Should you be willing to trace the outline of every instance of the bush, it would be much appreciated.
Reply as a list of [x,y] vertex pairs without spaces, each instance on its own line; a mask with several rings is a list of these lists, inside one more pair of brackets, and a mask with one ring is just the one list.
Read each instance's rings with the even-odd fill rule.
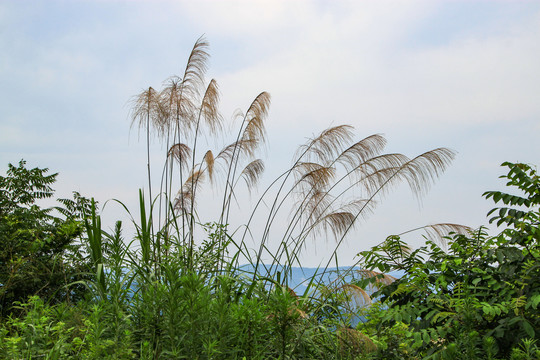
[[534,169],[524,164],[503,163],[509,170],[508,174],[502,177],[508,180],[507,185],[518,189],[522,195],[513,195],[496,191],[485,192],[485,197],[506,206],[493,209],[488,215],[496,214],[489,221],[506,228],[498,235],[490,238],[482,228],[468,235],[456,235],[447,239],[447,250],[433,241],[427,241],[427,245],[412,252],[399,237],[391,236],[382,244],[362,253],[365,268],[384,270],[403,270],[404,276],[375,293],[387,308],[381,316],[379,327],[390,329],[397,323],[404,322],[408,327],[408,336],[425,356],[442,359],[459,357],[463,359],[493,359],[497,357],[509,358],[513,354],[522,351],[521,346],[531,339],[537,341],[540,337],[540,313],[538,309],[540,302],[540,180]]
[[[87,201],[76,192],[74,200],[61,200],[63,207],[51,208],[42,208],[37,204],[38,200],[51,198],[54,192],[51,186],[56,180],[57,174],[47,175],[48,169],[27,169],[22,159],[17,168],[9,163],[6,177],[0,176],[0,317],[9,314],[15,301],[24,302],[29,296],[36,295],[55,303],[66,300],[73,301],[81,298],[85,291],[82,285],[68,287],[68,285],[82,278],[82,272],[86,271],[85,262],[78,251],[77,240],[83,232],[81,214]],[[58,216],[52,215],[55,209],[59,212]]]

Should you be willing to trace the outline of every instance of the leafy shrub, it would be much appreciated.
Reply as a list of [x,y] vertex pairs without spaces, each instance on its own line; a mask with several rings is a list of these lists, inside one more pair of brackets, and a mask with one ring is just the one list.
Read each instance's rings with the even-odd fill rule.
[[377,269],[381,271],[402,270],[405,275],[376,293],[386,308],[380,316],[381,325],[388,329],[401,322],[408,325],[408,337],[414,340],[415,346],[420,348],[419,353],[435,358],[449,358],[476,359],[501,357],[508,358],[512,354],[522,351],[520,346],[529,339],[539,340],[540,336],[540,280],[540,179],[533,168],[524,164],[503,163],[510,171],[503,177],[508,180],[507,185],[517,188],[523,195],[513,195],[496,191],[485,192],[484,196],[508,206],[493,209],[489,214],[496,214],[489,221],[506,226],[499,235],[489,238],[482,228],[468,235],[458,235],[448,238],[447,251],[434,241],[427,241],[427,245],[412,252],[399,237],[391,236],[382,244],[362,253],[363,262],[368,269]]
[[[61,200],[63,207],[49,208],[42,208],[37,204],[38,200],[51,198],[54,192],[51,186],[56,180],[57,174],[47,175],[48,169],[27,169],[22,159],[17,167],[9,164],[6,176],[0,176],[0,317],[9,314],[15,301],[24,302],[29,296],[36,295],[53,302],[68,300],[75,301],[81,298],[86,291],[82,285],[66,286],[83,278],[81,274],[86,271],[86,262],[79,252],[78,240],[83,232],[81,214],[87,201],[76,192],[74,200]],[[60,212],[61,217],[53,215],[55,209]]]

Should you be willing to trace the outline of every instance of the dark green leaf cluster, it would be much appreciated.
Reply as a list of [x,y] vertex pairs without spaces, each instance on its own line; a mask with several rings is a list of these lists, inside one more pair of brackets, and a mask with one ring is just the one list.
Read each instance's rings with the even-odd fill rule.
[[508,358],[519,352],[525,341],[533,344],[540,339],[540,224],[539,220],[540,190],[540,180],[533,168],[524,164],[503,163],[509,169],[507,185],[518,189],[522,195],[513,195],[496,191],[485,192],[484,196],[509,206],[493,209],[489,214],[497,214],[489,220],[505,228],[498,236],[489,237],[482,228],[468,235],[458,235],[448,238],[448,249],[443,249],[436,242],[428,241],[426,246],[411,252],[399,237],[390,237],[382,244],[362,254],[367,268],[385,271],[397,269],[404,271],[404,276],[375,294],[387,308],[376,327],[378,332],[390,329],[400,323],[406,324],[408,341],[418,348],[418,354],[435,358],[487,359]]
[[84,260],[75,243],[83,231],[80,219],[85,199],[75,192],[75,200],[61,200],[67,207],[57,207],[63,217],[54,216],[54,208],[43,208],[36,204],[38,200],[52,198],[54,191],[51,186],[56,180],[57,174],[47,175],[48,169],[27,169],[22,159],[17,167],[9,163],[6,177],[0,176],[0,316],[6,315],[12,311],[12,302],[17,301],[25,301],[29,296],[38,294],[42,297],[54,302],[80,297],[83,291],[81,286],[68,288],[67,285],[77,280],[84,269]]

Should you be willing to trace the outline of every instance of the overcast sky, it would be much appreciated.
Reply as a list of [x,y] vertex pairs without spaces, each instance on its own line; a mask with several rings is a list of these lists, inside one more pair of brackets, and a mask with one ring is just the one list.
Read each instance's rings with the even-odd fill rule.
[[[102,202],[117,197],[135,210],[138,189],[146,184],[145,144],[129,126],[129,99],[149,85],[158,88],[170,75],[181,75],[194,42],[203,34],[210,43],[211,61],[207,79],[216,78],[222,93],[221,112],[229,120],[236,108],[246,109],[257,94],[266,90],[273,96],[268,121],[267,179],[271,179],[289,166],[296,146],[331,125],[353,124],[359,139],[375,133],[383,133],[388,141],[387,152],[401,152],[411,157],[442,145],[458,151],[458,157],[419,205],[405,186],[393,190],[373,216],[357,228],[339,254],[343,263],[351,263],[354,255],[393,234],[430,223],[451,222],[477,227],[486,223],[486,212],[494,206],[480,197],[485,190],[503,189],[500,164],[505,161],[540,164],[540,2],[534,1],[203,1],[4,1],[0,2],[0,173],[24,157],[30,167],[47,167],[58,173],[57,196],[68,197],[73,189]],[[316,265],[333,246],[322,239],[306,251],[304,265]],[[155,163],[163,162],[159,145],[153,145]],[[112,222],[120,213],[113,208],[103,214]],[[408,239],[416,245],[422,244],[421,233]]]

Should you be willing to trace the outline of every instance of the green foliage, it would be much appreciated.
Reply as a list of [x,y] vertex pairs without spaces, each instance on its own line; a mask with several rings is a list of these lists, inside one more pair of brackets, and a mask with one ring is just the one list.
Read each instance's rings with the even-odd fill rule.
[[411,252],[404,242],[397,237],[390,237],[382,244],[362,253],[365,268],[384,271],[399,270],[405,272],[403,277],[375,293],[387,309],[380,316],[378,328],[388,332],[397,324],[402,322],[407,325],[408,337],[418,349],[418,353],[436,359],[476,359],[515,358],[524,351],[521,347],[529,339],[540,339],[540,312],[538,308],[540,301],[540,224],[539,220],[540,182],[535,170],[524,164],[503,163],[509,168],[507,185],[521,190],[521,196],[492,191],[483,194],[486,198],[512,206],[493,209],[489,214],[496,214],[490,221],[506,227],[496,237],[489,237],[482,228],[468,235],[455,235],[448,239],[447,251],[428,239],[427,245]]
[[56,181],[57,174],[47,175],[48,169],[26,169],[25,161],[21,160],[17,168],[9,163],[6,177],[0,176],[0,317],[9,314],[15,301],[26,301],[27,297],[36,294],[50,301],[75,300],[81,297],[84,291],[83,286],[65,287],[69,284],[80,279],[80,273],[85,270],[84,259],[80,256],[76,242],[83,231],[80,214],[85,205],[85,199],[75,192],[75,200],[62,200],[66,207],[57,207],[63,214],[63,219],[53,215],[53,208],[42,208],[37,204],[38,200],[51,198],[53,194],[52,184]]
[[31,296],[27,303],[20,305],[20,317],[10,317],[0,329],[0,359],[30,359],[43,357],[49,359],[135,359],[132,337],[130,332],[129,319],[125,318],[125,330],[119,337],[110,332],[113,328],[109,323],[111,312],[110,307],[105,303],[92,305],[84,302],[74,305],[63,303],[54,306],[46,305],[38,296]]
[[[3,289],[13,291],[16,276],[44,275],[43,269],[55,269],[48,261],[52,259],[63,266],[63,282],[39,282],[44,288],[32,288],[1,299],[21,301],[19,317],[13,316],[1,329],[3,358],[34,358],[131,359],[368,359],[380,352],[370,337],[350,326],[358,308],[369,302],[369,294],[355,284],[344,284],[342,276],[333,284],[324,284],[323,279],[332,261],[338,264],[337,249],[354,226],[395,183],[406,181],[415,195],[420,196],[451,162],[455,154],[451,149],[437,148],[411,159],[401,154],[383,152],[386,140],[378,133],[355,142],[351,125],[332,127],[309,139],[295,153],[292,164],[268,186],[253,206],[248,221],[235,229],[230,223],[241,185],[246,184],[248,192],[254,188],[264,169],[263,161],[256,157],[266,140],[265,122],[271,98],[265,91],[256,97],[245,113],[237,112],[239,125],[231,143],[216,151],[203,148],[205,140],[225,140],[223,119],[218,110],[219,91],[215,79],[204,85],[208,43],[202,38],[195,43],[182,77],[170,77],[159,92],[150,87],[133,99],[132,123],[146,132],[149,198],[140,189],[138,213],[134,215],[120,202],[130,216],[136,233],[125,242],[120,221],[110,233],[102,228],[101,216],[95,203],[76,195],[75,200],[62,200],[57,210],[64,218],[56,218],[33,204],[35,200],[52,196],[51,185],[57,175],[45,176],[45,170],[10,169],[12,177],[5,184],[5,189],[22,189],[2,200],[2,216],[12,216],[13,237],[1,241],[18,245],[17,252],[7,251],[8,279],[0,279]],[[310,244],[308,239],[331,235],[338,241],[325,266],[309,282],[307,291],[299,297],[288,285],[292,266],[299,266],[299,253]],[[152,132],[167,149],[158,196],[153,199],[149,143]],[[202,219],[208,214],[198,208],[197,202],[207,179],[212,185],[220,175],[224,182],[215,188],[220,194],[218,219]],[[405,334],[399,325],[393,337],[379,337],[382,349],[388,354],[408,355],[413,347],[394,346]],[[66,284],[85,287],[91,290],[83,303],[53,305],[65,298],[48,296],[44,291],[73,296],[73,290],[67,290]],[[25,305],[24,297],[36,293],[54,301],[46,304],[35,296]],[[71,326],[63,325],[67,315],[81,320]],[[80,252],[73,242],[84,231]],[[34,270],[15,268],[21,264],[33,264]],[[78,269],[86,270],[86,278],[79,277]],[[396,262],[408,254],[395,253]],[[240,262],[248,262],[249,268],[240,267]],[[55,249],[46,252],[43,243]],[[19,223],[18,216],[28,221]]]

